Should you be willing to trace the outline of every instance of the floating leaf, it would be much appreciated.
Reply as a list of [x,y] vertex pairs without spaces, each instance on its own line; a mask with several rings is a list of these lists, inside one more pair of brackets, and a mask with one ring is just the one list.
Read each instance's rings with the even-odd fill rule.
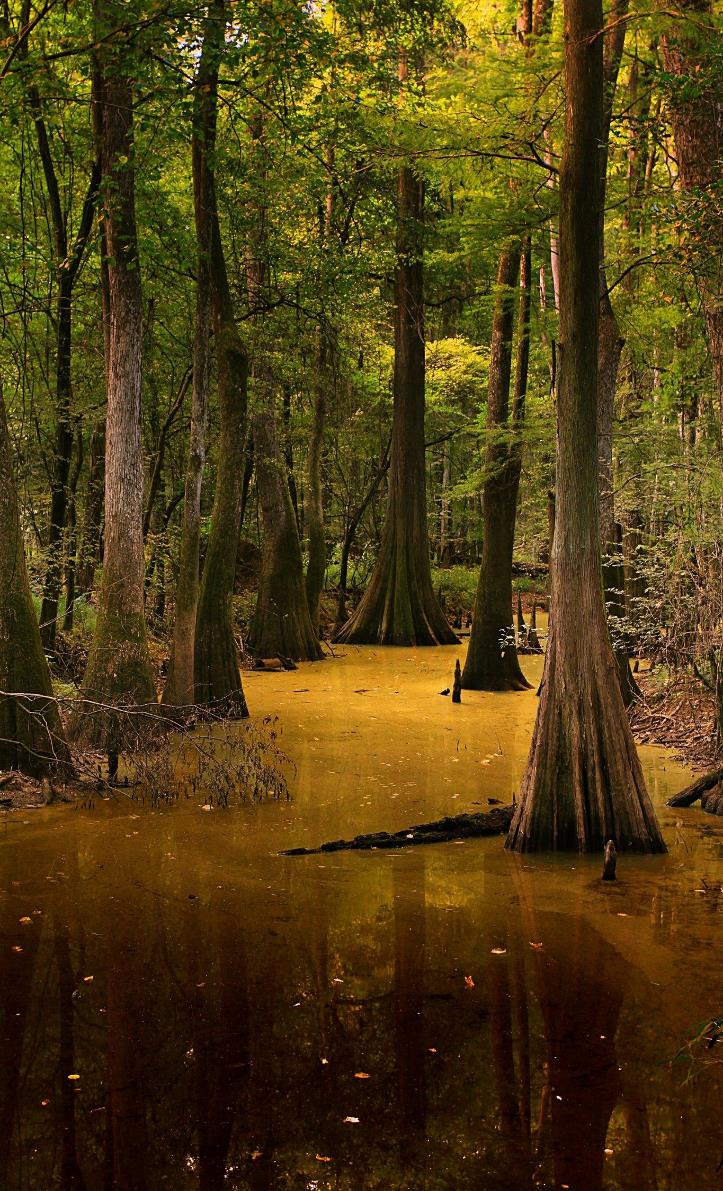
[[355,1116],[348,1115],[343,1119],[343,1123],[358,1124],[360,1123],[359,1118]]
[[365,1072],[357,1072],[354,1076],[355,1079],[364,1080],[370,1078],[369,1074]]
[[32,925],[32,918],[28,916],[24,916],[19,919],[19,923],[23,925]]
[[332,1159],[328,1156],[321,1155],[317,1153],[315,1156],[315,1160],[319,1162],[326,1163],[331,1163]]
[[507,949],[503,947],[498,947],[491,949],[491,954],[496,955],[503,955],[507,953]]
[[76,1073],[72,1073],[67,1076],[68,1081],[76,1081],[80,1080],[80,1075]]
[[475,983],[473,977],[470,975],[464,975],[464,981],[466,988],[471,989],[475,988]]

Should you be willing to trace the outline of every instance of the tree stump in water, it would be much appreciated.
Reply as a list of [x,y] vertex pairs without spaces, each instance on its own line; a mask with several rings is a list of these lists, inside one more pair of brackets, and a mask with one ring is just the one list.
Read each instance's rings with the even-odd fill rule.
[[458,658],[455,665],[454,680],[452,694],[452,702],[457,704],[461,703],[461,699],[462,681],[460,663]]
[[609,840],[606,845],[604,855],[604,863],[602,877],[602,881],[616,881],[616,875],[617,852],[613,840]]

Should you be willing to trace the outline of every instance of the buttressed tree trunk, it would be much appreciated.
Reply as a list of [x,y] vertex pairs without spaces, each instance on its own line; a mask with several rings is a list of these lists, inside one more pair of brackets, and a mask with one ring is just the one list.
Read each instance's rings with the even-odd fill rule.
[[12,451],[3,399],[0,391],[0,581],[0,769],[17,768],[33,776],[54,775],[65,777],[70,773],[70,760],[53,694],[49,670],[41,639],[29,584],[12,465]]
[[283,656],[298,660],[319,660],[323,655],[311,622],[304,581],[303,562],[297,523],[290,494],[285,464],[278,443],[275,413],[272,395],[268,395],[265,408],[253,416],[253,433],[256,457],[256,472],[263,517],[264,543],[260,583],[256,606],[248,637],[249,648],[261,657]]
[[[234,634],[232,598],[233,594],[242,505],[248,378],[248,359],[236,326],[221,237],[214,180],[212,174],[209,178],[208,206],[211,238],[210,271],[213,328],[215,337],[220,419],[218,459],[210,534],[201,583],[196,620],[194,667],[195,673],[195,701],[201,703],[214,702],[227,714],[241,718],[248,714],[240,677],[239,660]],[[213,17],[225,28],[225,0],[214,0]]]
[[[439,606],[432,585],[427,522],[424,425],[425,401],[425,345],[423,277],[423,183],[406,164],[399,170],[398,195],[397,261],[395,279],[395,333],[393,434],[387,511],[380,552],[368,589],[354,613],[335,638],[338,642],[392,645],[426,645],[453,644],[458,642]],[[402,78],[406,77],[406,67],[399,72]]]
[[602,129],[603,63],[601,0],[565,0],[566,127],[560,178],[561,282],[560,334],[561,352],[557,436],[556,520],[551,563],[551,625],[545,674],[529,758],[506,846],[520,851],[566,849],[600,852],[611,838],[619,850],[654,852],[665,850],[645,784],[621,696],[606,621],[601,579],[597,450],[597,370],[600,239],[600,183],[599,150]]
[[512,562],[521,459],[514,428],[510,424],[510,387],[515,298],[521,259],[520,248],[505,250],[500,256],[497,279],[498,290],[493,325],[489,373],[487,430],[489,435],[485,459],[485,477],[482,496],[483,522],[483,554],[468,652],[462,677],[463,689],[502,691],[527,689],[529,685],[520,668],[515,643],[512,602]]
[[[142,298],[137,245],[134,192],[133,93],[126,56],[130,52],[109,39],[100,52],[102,83],[102,128],[101,167],[105,233],[107,242],[110,326],[108,347],[105,486],[105,542],[103,579],[99,598],[97,624],[82,685],[86,699],[125,704],[155,702],[156,694],[147,643],[144,613],[143,500],[143,469],[140,428],[142,365]],[[125,6],[117,0],[95,0],[95,15],[100,34],[122,27]],[[102,717],[81,709],[75,718],[74,731],[89,741],[103,737]]]
[[163,696],[163,703],[179,706],[189,705],[195,702],[194,664],[196,619],[199,589],[199,552],[202,479],[205,459],[210,362],[211,306],[210,258],[211,254],[211,213],[213,176],[210,158],[215,148],[217,107],[218,65],[224,42],[224,14],[215,12],[210,5],[204,41],[195,83],[192,147],[192,164],[197,252],[196,302],[193,359],[193,379],[191,425],[186,477],[178,580],[176,589],[174,630],[167,680]]

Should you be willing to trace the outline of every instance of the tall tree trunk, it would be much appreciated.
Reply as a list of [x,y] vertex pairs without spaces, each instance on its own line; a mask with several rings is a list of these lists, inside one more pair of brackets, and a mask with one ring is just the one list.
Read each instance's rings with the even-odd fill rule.
[[175,619],[168,674],[162,702],[173,705],[191,705],[196,699],[194,668],[195,633],[199,588],[199,560],[202,481],[205,460],[210,366],[211,302],[211,228],[213,196],[213,166],[210,159],[215,150],[219,59],[224,44],[225,16],[209,6],[204,42],[195,82],[192,146],[192,164],[197,253],[196,307],[195,315],[191,427],[185,485],[179,571],[175,597]]
[[[27,88],[27,96],[34,124],[45,184],[53,238],[57,289],[55,331],[55,441],[51,469],[51,500],[47,544],[48,557],[40,616],[40,629],[44,647],[49,652],[54,651],[57,626],[57,614],[61,587],[63,539],[68,507],[68,487],[73,441],[71,410],[72,382],[72,306],[74,286],[92,228],[100,175],[99,162],[94,162],[76,236],[73,242],[69,242],[67,213],[64,209],[38,87],[31,83]],[[26,28],[30,17],[30,0],[23,0],[21,26]],[[22,56],[27,55],[27,38],[24,38]]]
[[77,489],[83,462],[84,448],[82,431],[78,431],[76,438],[76,457],[72,475],[69,480],[67,522],[67,538],[65,556],[65,604],[63,620],[63,631],[67,633],[72,632],[74,621],[75,589],[77,558]]
[[566,129],[560,178],[561,284],[560,336],[561,360],[557,418],[556,520],[551,563],[551,626],[541,698],[519,804],[510,829],[508,847],[521,851],[555,849],[602,850],[610,838],[620,850],[651,852],[666,850],[645,785],[621,696],[606,621],[601,579],[597,442],[597,373],[600,241],[600,144],[602,129],[603,77],[602,0],[565,0]]
[[[241,516],[248,385],[248,359],[236,326],[220,231],[214,177],[209,178],[208,204],[211,242],[210,273],[213,330],[215,335],[220,416],[220,440],[210,535],[200,588],[196,620],[194,665],[197,703],[215,702],[228,714],[243,719],[248,713],[240,676],[239,659],[235,641],[232,604]],[[212,17],[225,29],[226,10],[224,0],[213,0]]]
[[[457,639],[441,611],[432,586],[427,520],[424,425],[425,399],[425,349],[423,267],[423,229],[424,185],[405,164],[398,175],[397,258],[395,281],[395,338],[393,435],[387,513],[378,559],[368,588],[357,609],[335,638],[338,642],[398,645],[432,645],[456,643]],[[402,65],[399,76],[406,78],[406,65]]]
[[517,433],[510,425],[509,405],[515,300],[521,257],[520,248],[506,249],[500,256],[497,279],[498,290],[493,325],[489,373],[487,426],[488,438],[485,461],[485,478],[482,496],[483,522],[483,554],[468,652],[462,677],[462,688],[480,690],[522,690],[530,687],[520,668],[515,645],[512,602],[512,562],[521,460],[518,442],[510,440],[509,435]]
[[264,543],[260,584],[254,616],[249,630],[248,643],[250,649],[261,657],[283,656],[298,660],[317,660],[323,656],[317,637],[312,627],[304,584],[303,561],[297,524],[290,494],[285,465],[278,443],[273,393],[267,391],[263,409],[255,414],[253,421],[257,482],[262,508]]
[[52,684],[30,590],[12,464],[13,455],[3,398],[0,390],[0,579],[0,769],[18,768],[34,776],[47,774],[65,776],[70,770],[70,761],[56,704],[53,700]]
[[[103,180],[104,220],[107,243],[110,321],[108,345],[105,492],[105,544],[103,578],[99,601],[97,625],[83,682],[83,694],[89,700],[127,704],[155,702],[156,692],[147,645],[143,595],[144,566],[142,528],[143,508],[143,469],[140,430],[142,366],[142,297],[137,244],[134,191],[133,92],[124,50],[114,41],[107,41],[100,53],[102,120],[101,172]],[[121,28],[126,14],[118,0],[95,0],[95,16],[101,36]],[[73,731],[87,740],[100,741],[104,733],[102,718],[82,708],[74,718]]]
[[[598,343],[598,408],[597,412],[600,526],[603,560],[603,579],[607,612],[616,621],[625,616],[625,605],[622,557],[617,541],[614,504],[613,445],[613,425],[618,373],[624,341],[608,292],[605,245],[605,207],[609,154],[609,142],[614,100],[625,38],[625,18],[629,0],[615,0],[611,12],[611,27],[604,42],[604,99],[600,161],[601,189],[600,212],[600,264],[599,275],[600,297]],[[628,706],[640,692],[632,675],[626,649],[617,641],[613,649],[624,704]]]
[[307,463],[305,514],[307,533],[308,560],[306,574],[306,596],[313,631],[318,638],[320,623],[320,602],[323,589],[326,566],[326,549],[321,466],[327,403],[327,392],[330,386],[332,371],[330,366],[331,348],[327,338],[327,328],[321,327],[319,333],[319,341],[317,357],[317,373],[312,428]]
[[[306,589],[312,628],[318,638],[319,634],[320,600],[324,585],[326,562],[326,548],[321,467],[328,392],[332,388],[334,351],[324,314],[319,330],[318,347],[318,366],[311,436],[308,455],[305,511],[307,531],[308,560],[306,576]],[[335,156],[333,145],[328,145],[326,155],[326,163],[329,174],[325,205],[320,220],[320,235],[322,254],[328,250],[334,209],[333,173]]]

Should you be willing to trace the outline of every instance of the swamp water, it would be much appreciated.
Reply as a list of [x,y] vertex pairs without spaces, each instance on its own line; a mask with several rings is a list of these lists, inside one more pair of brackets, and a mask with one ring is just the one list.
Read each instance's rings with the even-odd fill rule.
[[[500,837],[391,852],[280,857],[279,850],[487,807],[487,798],[510,801],[524,766],[536,704],[535,695],[464,693],[461,707],[437,692],[450,685],[457,648],[418,651],[347,649],[343,657],[287,672],[243,676],[253,715],[279,714],[283,748],[296,766],[289,779],[293,800],[203,813],[198,796],[155,811],[126,798],[94,807],[12,812],[0,825],[0,1190],[25,1191],[190,1188],[399,1189],[705,1191],[723,1186],[723,1068],[719,1045],[671,1062],[703,1022],[722,1013],[723,823],[700,812],[659,809],[690,776],[661,749],[640,749],[670,850],[665,858],[620,858],[618,883],[603,885],[600,858],[511,856]],[[540,659],[523,659],[530,678],[539,677]]]

